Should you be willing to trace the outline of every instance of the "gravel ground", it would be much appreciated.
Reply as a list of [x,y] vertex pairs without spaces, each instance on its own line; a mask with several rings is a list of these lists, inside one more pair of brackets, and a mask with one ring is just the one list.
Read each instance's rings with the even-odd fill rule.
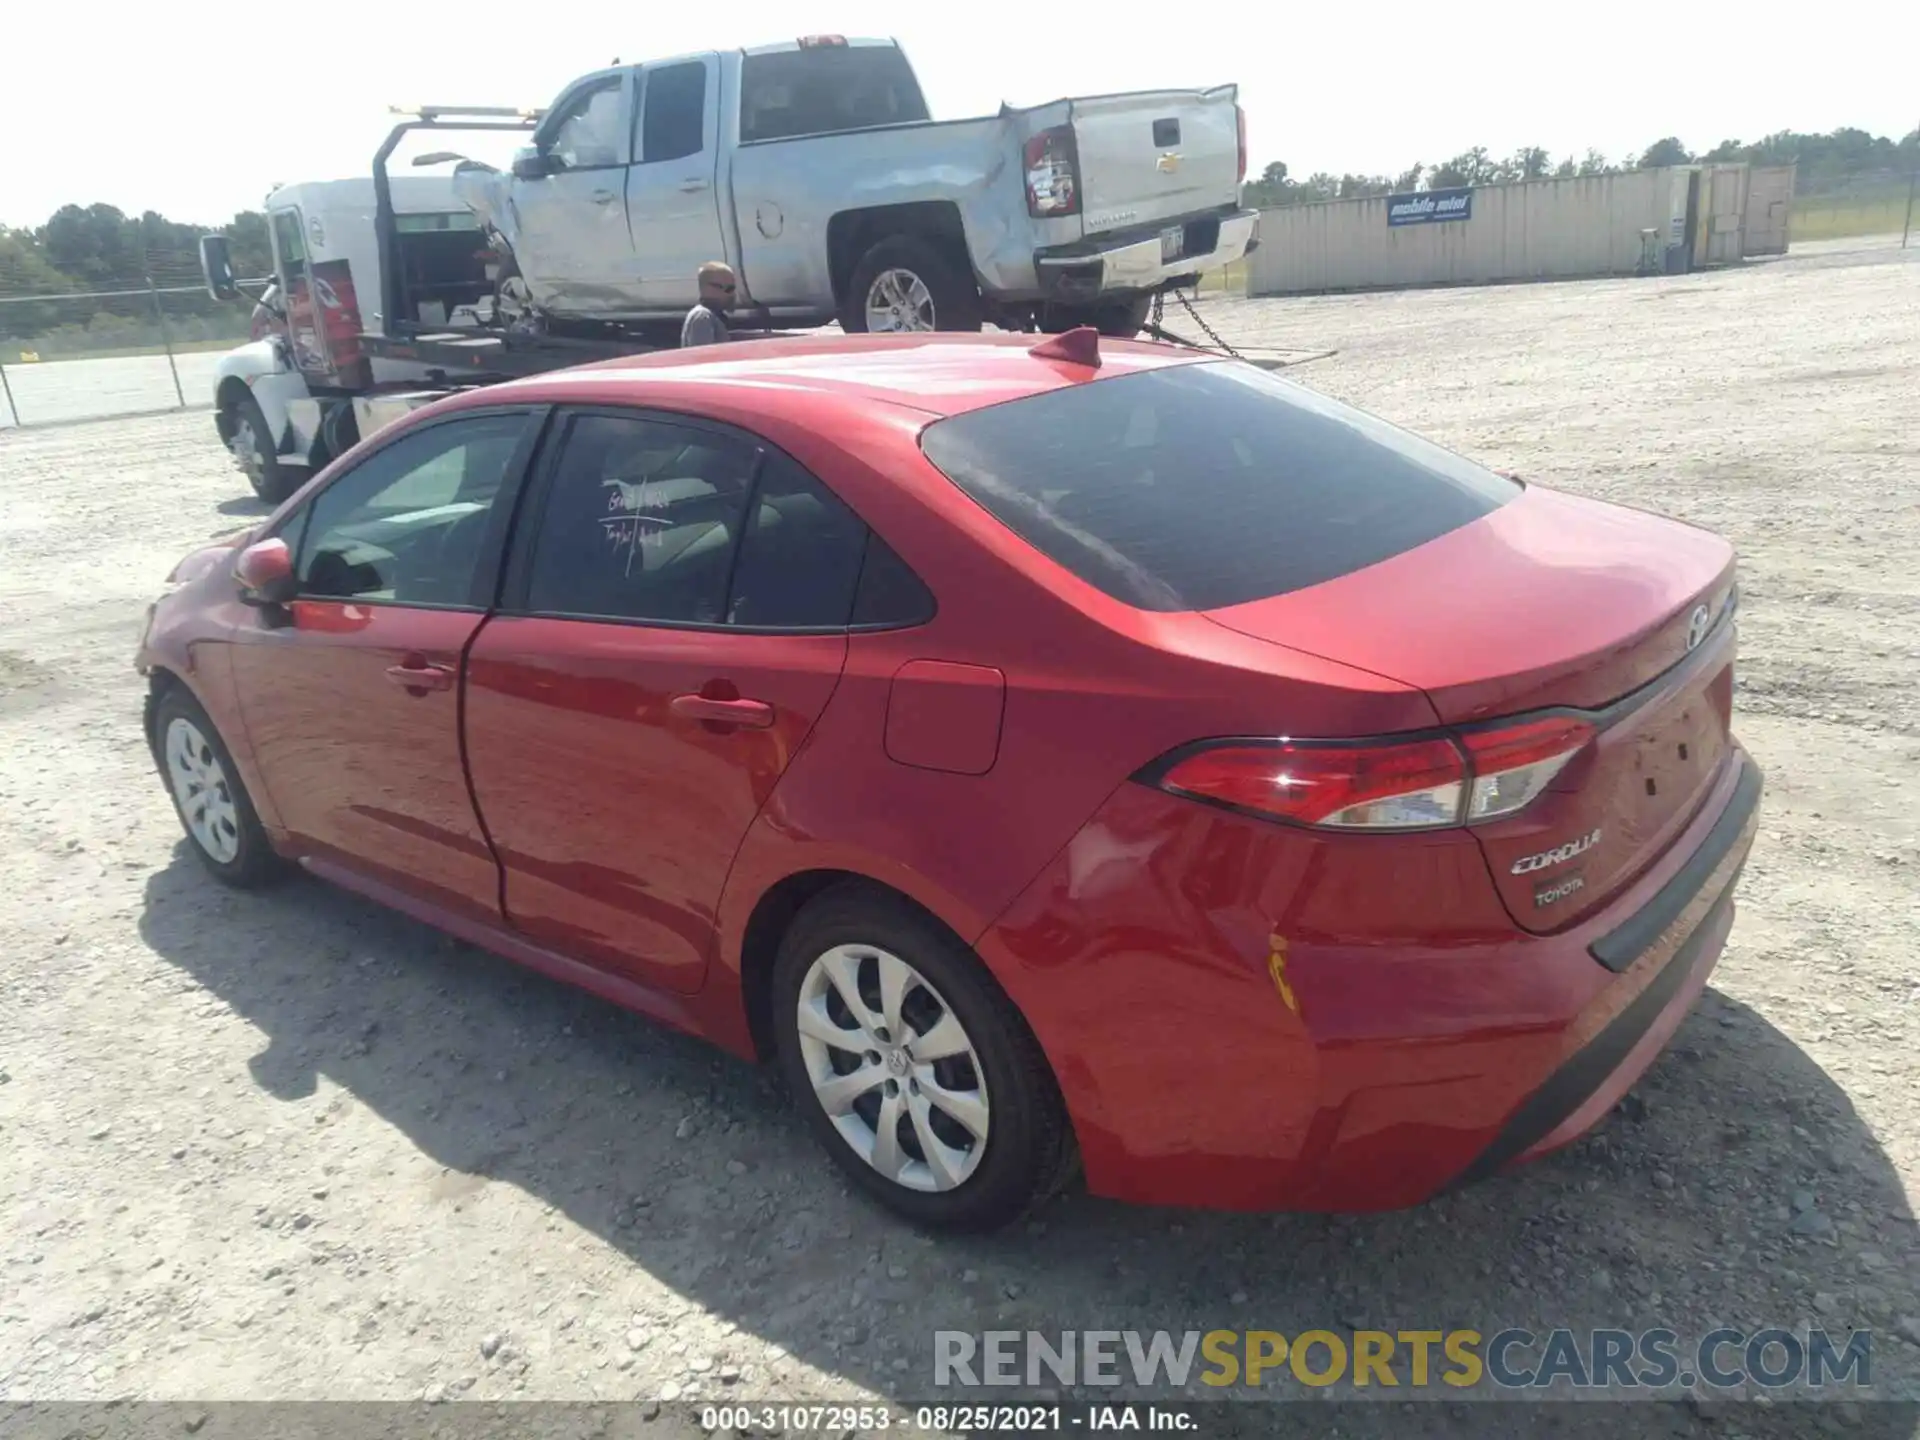
[[[1716,982],[1669,1051],[1601,1132],[1546,1162],[1410,1212],[1360,1218],[1209,1216],[1065,1199],[1028,1228],[990,1239],[932,1242],[900,1227],[842,1187],[765,1074],[309,881],[257,898],[218,891],[190,860],[136,733],[141,685],[128,663],[143,608],[178,552],[256,512],[200,413],[0,435],[0,973],[0,1397],[12,1399],[930,1397],[935,1328],[1646,1327],[1870,1326],[1876,1389],[1920,1397],[1920,1272],[1912,1200],[1920,1169],[1915,1077],[1920,991],[1911,960],[1920,900],[1920,252],[1859,251],[1678,278],[1216,304],[1222,330],[1243,342],[1338,350],[1297,375],[1486,461],[1577,491],[1662,510],[1730,534],[1743,551],[1743,655],[1736,724],[1771,780],[1764,823]],[[1911,1408],[1748,1406],[1635,1410],[1635,1434],[1911,1433]],[[1348,1406],[1320,1434],[1440,1429],[1440,1407]],[[1510,1433],[1520,1406],[1459,1418],[1460,1433]]]

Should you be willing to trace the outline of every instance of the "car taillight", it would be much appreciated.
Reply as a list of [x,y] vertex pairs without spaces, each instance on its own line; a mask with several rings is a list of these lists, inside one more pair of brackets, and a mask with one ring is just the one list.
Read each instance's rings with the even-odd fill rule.
[[1027,140],[1024,147],[1024,172],[1028,208],[1032,216],[1042,218],[1074,214],[1079,212],[1080,198],[1077,176],[1077,155],[1073,131],[1070,126],[1059,126],[1040,132]]
[[1552,717],[1463,733],[1461,739],[1467,753],[1473,777],[1466,815],[1467,823],[1511,815],[1530,803],[1594,736],[1597,730],[1590,722],[1572,717]]
[[1576,718],[1555,717],[1481,729],[1460,735],[1365,743],[1281,740],[1225,742],[1193,750],[1157,771],[1152,782],[1169,792],[1297,824],[1344,830],[1414,830],[1455,826],[1509,816],[1530,803],[1595,734],[1594,725]]
[[1256,745],[1228,745],[1202,750],[1176,762],[1160,779],[1164,789],[1303,824],[1348,829],[1412,829],[1457,824],[1466,783],[1462,757],[1450,740],[1434,739],[1391,745],[1335,745],[1285,741]]
[[1244,110],[1236,104],[1235,108],[1237,135],[1237,182],[1244,182],[1248,167],[1248,150],[1246,136],[1246,126]]

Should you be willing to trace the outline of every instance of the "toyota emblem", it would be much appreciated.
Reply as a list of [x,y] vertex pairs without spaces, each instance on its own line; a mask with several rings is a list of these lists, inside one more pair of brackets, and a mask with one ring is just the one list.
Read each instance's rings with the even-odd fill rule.
[[1701,605],[1695,608],[1689,617],[1686,636],[1686,648],[1690,652],[1698,646],[1706,636],[1710,628],[1710,613],[1707,606]]

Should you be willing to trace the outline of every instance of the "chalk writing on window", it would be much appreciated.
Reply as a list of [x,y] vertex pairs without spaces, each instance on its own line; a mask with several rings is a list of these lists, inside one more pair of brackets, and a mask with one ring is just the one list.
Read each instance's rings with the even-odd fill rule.
[[667,501],[656,494],[649,494],[649,481],[633,482],[611,479],[602,482],[608,493],[606,512],[599,520],[610,553],[623,565],[623,574],[630,576],[636,560],[648,549],[657,547],[673,524],[672,520],[660,512],[667,508]]

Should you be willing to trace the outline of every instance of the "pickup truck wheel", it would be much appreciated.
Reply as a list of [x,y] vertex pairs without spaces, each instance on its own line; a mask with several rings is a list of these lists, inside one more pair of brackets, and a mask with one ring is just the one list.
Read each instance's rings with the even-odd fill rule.
[[245,474],[256,495],[264,502],[276,505],[290,495],[303,476],[279,463],[274,442],[260,407],[251,395],[245,395],[232,406],[228,445],[237,467]]
[[1152,296],[1144,295],[1132,299],[1095,307],[1092,322],[1102,335],[1120,338],[1132,338],[1140,333],[1146,324],[1151,310]]
[[983,303],[970,275],[962,273],[937,246],[915,235],[898,235],[882,240],[869,249],[853,271],[842,316],[843,328],[850,333],[892,333],[938,331],[979,331],[984,319]]

